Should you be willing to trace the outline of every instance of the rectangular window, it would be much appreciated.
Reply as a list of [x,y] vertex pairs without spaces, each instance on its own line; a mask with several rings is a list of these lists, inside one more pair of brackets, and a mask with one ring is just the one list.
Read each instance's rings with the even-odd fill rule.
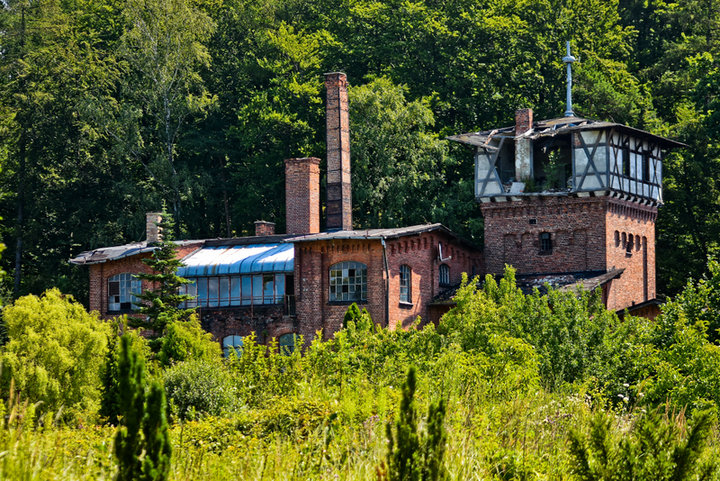
[[411,292],[411,272],[410,267],[406,265],[402,265],[400,268],[400,302],[405,303],[412,303]]
[[230,289],[230,279],[227,277],[220,277],[219,282],[219,306],[226,306],[230,305],[229,299]]
[[263,277],[263,304],[272,304],[274,301],[274,276],[271,274],[264,274]]
[[285,274],[276,274],[275,277],[275,296],[274,303],[284,303],[285,289]]
[[263,303],[263,275],[256,275],[252,277],[253,281],[252,300],[253,305],[259,305]]
[[208,278],[198,278],[197,285],[198,305],[205,308],[208,304]]
[[539,240],[540,244],[540,249],[541,253],[552,253],[552,241],[551,234],[547,232],[544,232],[540,234]]
[[643,151],[642,158],[642,182],[650,182],[650,151]]
[[230,287],[230,305],[237,306],[241,304],[241,277],[237,276],[234,276],[230,278],[231,289]]
[[242,305],[252,305],[252,277],[248,276],[242,276]]
[[219,286],[218,288],[219,280],[217,277],[209,277],[208,280],[208,307],[218,307]]
[[187,279],[193,282],[185,285],[183,287],[184,294],[190,295],[195,298],[189,300],[184,303],[185,307],[192,308],[197,306],[197,280],[193,278]]

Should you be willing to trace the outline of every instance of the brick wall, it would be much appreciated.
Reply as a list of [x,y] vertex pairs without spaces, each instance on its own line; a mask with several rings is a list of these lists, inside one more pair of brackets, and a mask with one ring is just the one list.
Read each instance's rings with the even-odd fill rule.
[[[622,276],[609,282],[606,295],[608,309],[617,310],[655,298],[655,223],[657,208],[609,197],[583,197],[540,196],[524,197],[517,201],[481,204],[481,208],[485,219],[485,253],[488,272],[501,273],[505,263],[513,265],[520,274],[572,272],[617,269],[624,268]],[[543,231],[549,233],[552,240],[552,252],[541,252],[540,235]],[[631,241],[632,249],[627,247]]]
[[[605,270],[605,199],[550,196],[534,196],[515,201],[481,204],[485,225],[485,262],[489,273],[502,273],[505,264],[513,265],[520,274]],[[552,244],[552,252],[541,252],[540,233],[550,233]]]
[[278,338],[284,334],[298,332],[294,317],[285,315],[284,306],[280,305],[268,305],[264,306],[221,308],[222,309],[203,308],[198,310],[203,328],[212,334],[220,343],[224,337],[232,335],[247,336],[252,332],[256,332],[257,342],[266,343],[272,338]]
[[[484,270],[482,254],[442,233],[427,233],[420,235],[388,240],[386,244],[389,278],[388,298],[386,303],[386,275],[381,240],[340,240],[297,243],[295,249],[296,308],[299,332],[308,340],[312,339],[316,331],[322,327],[326,339],[342,327],[342,319],[350,303],[329,303],[329,267],[339,262],[348,261],[360,262],[367,266],[367,301],[358,305],[368,310],[375,322],[395,328],[408,326],[419,316],[426,320],[429,316],[428,304],[440,290],[438,275],[439,264],[437,244],[443,242],[444,256],[453,258],[443,262],[450,267],[451,282],[459,282],[463,272],[480,273]],[[411,270],[411,288],[412,304],[400,303],[400,265],[408,265]],[[389,324],[386,318],[386,305],[389,316]]]
[[266,221],[259,220],[254,222],[255,228],[255,236],[269,236],[275,234],[275,223]]
[[625,268],[624,272],[620,278],[613,280],[608,295],[607,308],[613,310],[618,310],[656,298],[655,253],[655,224],[658,208],[618,199],[608,199],[606,221],[607,230],[606,241],[606,260],[608,269]]
[[320,229],[320,189],[319,158],[309,157],[311,158],[294,158],[285,160],[285,174],[286,216],[286,232],[292,234],[301,234],[318,233]]
[[[98,312],[102,318],[108,319],[114,317],[113,315],[108,315],[108,278],[122,273],[141,274],[151,273],[151,269],[147,265],[142,262],[142,259],[147,258],[152,254],[146,253],[98,264],[93,264],[89,266],[89,310]],[[177,253],[178,258],[183,258],[201,246],[201,243],[185,245],[178,248]],[[146,290],[149,286],[146,281],[142,281],[142,289]]]

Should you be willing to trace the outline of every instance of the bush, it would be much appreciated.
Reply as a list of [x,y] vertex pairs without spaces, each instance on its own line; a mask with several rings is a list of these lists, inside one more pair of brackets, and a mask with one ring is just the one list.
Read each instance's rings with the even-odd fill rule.
[[220,360],[222,352],[219,344],[212,340],[212,335],[203,330],[196,315],[193,315],[188,321],[173,321],[167,324],[166,335],[162,338],[158,358],[163,365],[167,366],[175,362],[181,362],[191,360],[201,360],[209,362]]
[[174,414],[182,419],[192,418],[197,414],[219,415],[234,411],[240,403],[230,375],[221,363],[210,363],[200,360],[190,360],[178,364],[170,368],[165,372],[164,379],[166,393]]
[[4,398],[8,397],[12,378],[16,390],[21,397],[33,403],[41,401],[40,411],[54,411],[63,406],[67,417],[83,412],[96,412],[99,407],[101,392],[101,377],[108,348],[109,329],[107,324],[98,319],[97,314],[90,314],[70,296],[64,296],[55,288],[44,293],[42,297],[31,295],[20,298],[12,305],[5,308],[3,318],[7,328],[8,342],[2,349],[0,357],[2,364],[2,391]]

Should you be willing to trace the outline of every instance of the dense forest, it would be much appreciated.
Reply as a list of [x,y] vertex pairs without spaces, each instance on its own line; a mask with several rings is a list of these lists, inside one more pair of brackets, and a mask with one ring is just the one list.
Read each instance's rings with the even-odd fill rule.
[[574,99],[578,115],[621,122],[687,143],[689,148],[671,154],[664,163],[665,203],[660,212],[658,238],[660,292],[673,295],[690,278],[704,275],[708,258],[715,256],[720,236],[720,139],[718,51],[720,47],[720,10],[714,0],[527,0],[376,1],[357,0],[3,0],[0,12],[0,207],[7,294],[39,293],[54,285],[85,300],[88,273],[66,261],[82,250],[143,239],[143,214],[166,206],[177,219],[181,238],[245,235],[258,217],[284,225],[283,158],[324,154],[323,72],[345,70],[350,81],[355,220],[358,227],[390,226],[439,221],[481,246],[482,220],[472,198],[472,153],[445,140],[446,135],[511,124],[515,108],[533,107],[537,118],[559,117],[564,109],[564,41],[570,40],[576,57]]

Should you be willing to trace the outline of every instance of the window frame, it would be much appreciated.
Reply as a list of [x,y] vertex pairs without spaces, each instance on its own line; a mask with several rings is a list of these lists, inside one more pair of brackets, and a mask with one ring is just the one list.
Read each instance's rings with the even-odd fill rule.
[[443,287],[451,285],[450,280],[450,269],[449,265],[445,264],[440,264],[438,268],[438,273],[439,285]]
[[348,303],[357,302],[362,303],[367,302],[367,266],[362,263],[354,261],[341,261],[330,266],[328,270],[328,301],[331,303]]
[[[140,301],[138,295],[142,293],[142,281],[136,277],[136,275],[129,272],[124,272],[108,277],[106,282],[107,294],[107,312],[127,312],[136,311],[137,307],[135,303]],[[117,283],[118,294],[111,294],[111,284]],[[118,301],[110,300],[114,297],[118,297]]]
[[405,304],[412,304],[412,270],[408,264],[404,264],[399,267],[399,299],[400,303]]
[[546,231],[544,232],[540,232],[538,236],[539,246],[539,250],[540,254],[551,254],[553,251],[552,234]]

